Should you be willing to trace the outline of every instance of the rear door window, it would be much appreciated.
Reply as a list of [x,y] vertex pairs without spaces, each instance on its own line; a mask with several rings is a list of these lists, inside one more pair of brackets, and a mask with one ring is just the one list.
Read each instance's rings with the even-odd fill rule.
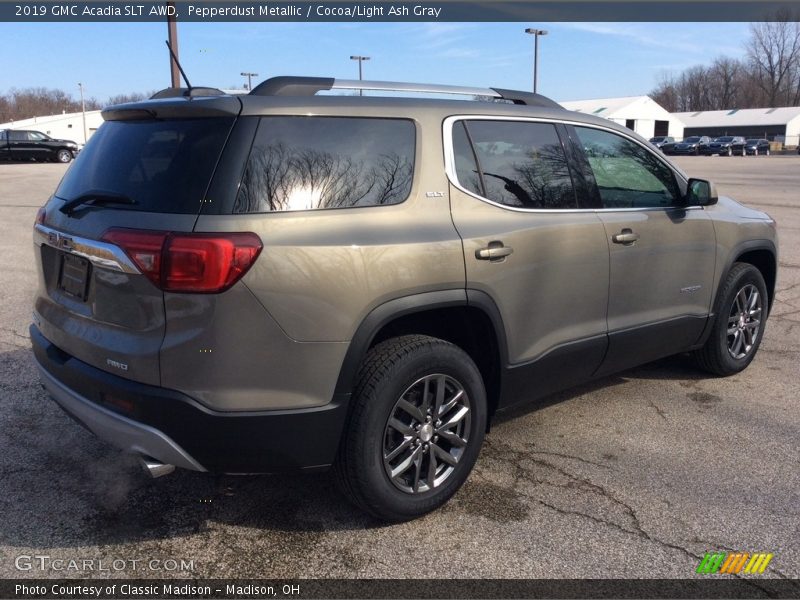
[[506,206],[529,209],[576,209],[576,200],[566,155],[554,125],[547,123],[489,120],[471,120],[455,123],[453,131],[453,146],[457,179],[462,187],[487,199]]
[[235,213],[256,213],[362,207],[398,204],[404,201],[410,193],[413,177],[415,146],[415,125],[411,120],[382,118],[279,116],[262,117],[234,207]]
[[90,139],[74,164],[67,172],[56,193],[59,198],[70,200],[89,193],[106,193],[124,196],[131,199],[135,204],[108,205],[117,208],[150,212],[191,214],[199,211],[216,164],[233,123],[234,118],[213,118],[131,121],[111,121],[104,123]]

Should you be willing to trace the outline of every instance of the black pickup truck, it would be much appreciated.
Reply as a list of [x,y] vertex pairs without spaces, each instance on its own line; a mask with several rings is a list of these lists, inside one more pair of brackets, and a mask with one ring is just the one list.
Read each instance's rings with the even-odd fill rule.
[[42,161],[52,161],[68,163],[78,154],[79,148],[76,142],[69,140],[54,139],[39,131],[23,130],[0,130],[0,159],[19,161],[33,160]]

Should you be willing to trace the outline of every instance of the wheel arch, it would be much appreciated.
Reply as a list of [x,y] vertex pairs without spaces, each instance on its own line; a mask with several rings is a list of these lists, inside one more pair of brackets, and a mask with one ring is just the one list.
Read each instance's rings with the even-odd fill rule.
[[771,312],[774,300],[777,276],[777,255],[775,246],[773,242],[769,240],[757,240],[750,242],[746,242],[736,247],[733,257],[726,267],[725,273],[728,272],[735,262],[740,262],[750,264],[757,268],[761,273],[766,285],[768,294],[768,310]]
[[453,343],[469,354],[480,370],[486,388],[489,417],[494,413],[500,397],[501,372],[507,356],[504,327],[499,311],[491,298],[483,292],[462,289],[415,294],[391,300],[376,307],[363,319],[352,339],[341,368],[336,387],[336,394],[350,394],[354,388],[359,367],[370,348],[383,340],[401,335],[412,334],[430,335]]

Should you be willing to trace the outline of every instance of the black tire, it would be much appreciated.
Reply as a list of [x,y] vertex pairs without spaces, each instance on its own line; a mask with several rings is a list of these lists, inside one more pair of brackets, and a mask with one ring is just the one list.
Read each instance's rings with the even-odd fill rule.
[[[487,412],[484,385],[479,371],[470,357],[458,347],[440,339],[419,335],[407,335],[383,341],[370,350],[361,367],[351,403],[349,418],[334,468],[340,489],[358,507],[381,520],[395,522],[413,519],[436,509],[446,503],[463,484],[477,460],[486,427]],[[446,376],[448,385],[454,382],[460,385],[469,408],[469,419],[462,419],[465,445],[454,467],[442,461],[435,461],[442,469],[443,480],[427,489],[404,490],[399,487],[400,476],[390,477],[386,448],[396,431],[389,424],[390,416],[405,415],[398,403],[402,397],[408,398],[416,383],[432,375]],[[431,465],[431,456],[450,444],[444,439],[437,443],[426,435],[424,455],[418,453],[420,465]],[[407,447],[411,457],[417,453],[421,434],[419,427],[409,437],[417,436]],[[418,473],[416,459],[408,470]],[[412,431],[417,421],[407,415]]]
[[73,159],[73,155],[69,150],[65,149],[59,149],[56,154],[56,161],[62,163],[69,163]]
[[733,155],[733,152],[731,147],[728,147],[727,152],[727,156],[730,157]]
[[[702,348],[694,352],[694,357],[697,363],[702,369],[719,376],[727,376],[735,374],[745,369],[753,359],[757,352],[764,334],[768,313],[769,301],[765,281],[759,270],[751,264],[743,263],[735,263],[722,283],[714,307],[715,320],[708,339]],[[730,347],[736,338],[730,339],[729,330],[730,320],[735,318],[737,295],[754,285],[760,297],[759,327],[750,348],[740,357],[735,357]],[[740,324],[734,323],[731,328],[736,329]]]

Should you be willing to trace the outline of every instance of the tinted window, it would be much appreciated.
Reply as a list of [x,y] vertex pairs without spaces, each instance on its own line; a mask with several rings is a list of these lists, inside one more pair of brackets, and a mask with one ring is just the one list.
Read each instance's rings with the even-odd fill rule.
[[199,119],[144,121],[110,121],[103,124],[91,138],[73,165],[67,172],[56,193],[61,198],[70,200],[91,191],[109,192],[125,196],[135,201],[135,205],[109,205],[115,208],[166,213],[194,213],[199,211],[207,187],[233,121],[229,118],[203,118]]
[[466,189],[478,195],[485,195],[473,148],[470,142],[463,122],[458,122],[454,124],[453,133],[453,145],[456,173],[459,184]]
[[670,169],[652,153],[638,144],[619,135],[596,129],[576,127],[576,131],[582,144],[595,179],[604,208],[631,208],[664,207],[675,205],[680,195],[674,175]]
[[28,137],[27,132],[21,131],[14,131],[12,130],[8,132],[8,137],[10,141],[28,141]]
[[[554,125],[543,123],[479,120],[464,123],[476,153],[480,180],[476,182],[474,175],[459,169],[459,151],[456,152],[457,174],[460,184],[467,189],[474,189],[476,185],[483,187],[483,196],[495,202],[509,206],[534,209],[549,208],[576,208],[575,196],[565,154]],[[459,140],[455,137],[454,146],[458,146]],[[460,155],[467,156],[467,152],[463,150]]]
[[265,117],[261,120],[233,212],[244,213],[357,207],[396,204],[405,200],[411,191],[415,145],[415,125],[409,120],[390,119],[320,117]]

